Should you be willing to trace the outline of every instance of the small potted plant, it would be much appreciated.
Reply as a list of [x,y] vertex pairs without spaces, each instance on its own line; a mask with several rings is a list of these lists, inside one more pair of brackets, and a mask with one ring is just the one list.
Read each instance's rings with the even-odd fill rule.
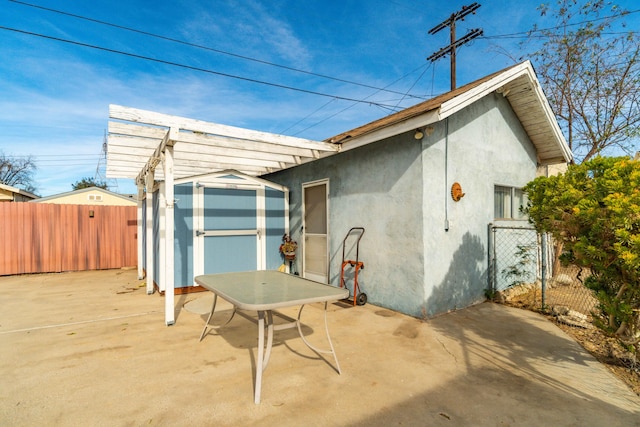
[[288,234],[284,234],[282,239],[283,243],[280,245],[279,250],[283,255],[286,260],[293,260],[297,257],[295,252],[298,246],[296,241],[293,241]]

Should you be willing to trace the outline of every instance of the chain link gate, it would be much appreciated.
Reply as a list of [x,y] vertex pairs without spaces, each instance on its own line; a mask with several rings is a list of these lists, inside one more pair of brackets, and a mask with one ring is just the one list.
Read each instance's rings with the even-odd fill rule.
[[588,273],[574,266],[560,266],[556,261],[554,249],[549,236],[538,234],[531,226],[509,226],[489,224],[489,293],[494,296],[498,296],[498,300],[514,302],[523,307],[538,310],[545,310],[562,307],[589,316],[598,303],[590,290],[584,286],[583,281]]

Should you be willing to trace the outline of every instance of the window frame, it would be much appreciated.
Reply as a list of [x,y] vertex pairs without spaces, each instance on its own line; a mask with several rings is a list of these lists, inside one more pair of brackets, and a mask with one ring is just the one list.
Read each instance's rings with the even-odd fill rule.
[[[506,185],[500,185],[496,184],[494,187],[494,211],[493,215],[495,220],[526,220],[528,217],[520,212],[520,206],[526,206],[527,199],[526,195],[521,187],[510,186]],[[499,217],[497,209],[499,189],[501,195],[505,195],[500,202],[501,209],[503,215]],[[508,202],[504,199],[508,198]]]

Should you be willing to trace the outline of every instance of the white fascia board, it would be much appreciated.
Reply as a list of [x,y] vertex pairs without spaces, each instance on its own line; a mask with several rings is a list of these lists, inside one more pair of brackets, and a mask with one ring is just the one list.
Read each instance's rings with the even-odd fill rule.
[[562,151],[567,162],[571,160],[573,156],[560,129],[555,116],[544,94],[530,62],[527,61],[499,75],[471,90],[443,103],[440,109],[440,120],[444,119],[463,109],[490,93],[523,76],[527,77],[537,98],[539,108],[544,114],[554,133],[556,140]]
[[534,92],[555,136],[555,138],[562,151],[564,159],[568,163],[573,159],[573,155],[560,128],[555,115],[549,104],[540,84],[533,74],[533,78],[535,82],[534,87]]
[[523,75],[528,75],[531,82],[534,83],[534,78],[533,69],[529,61],[527,61],[517,66],[502,73],[470,90],[459,95],[443,103],[440,108],[440,121],[465,108],[479,99],[496,90],[508,83]]
[[375,142],[423,127],[433,124],[439,121],[438,109],[423,113],[419,116],[413,117],[399,123],[393,124],[347,140],[341,144],[342,147],[340,151],[350,150]]

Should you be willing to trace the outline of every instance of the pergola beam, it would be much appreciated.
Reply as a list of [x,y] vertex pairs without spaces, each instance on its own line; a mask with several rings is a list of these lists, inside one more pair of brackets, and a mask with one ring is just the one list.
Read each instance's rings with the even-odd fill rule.
[[271,144],[331,152],[335,152],[337,148],[334,144],[281,135],[213,123],[176,116],[167,115],[150,111],[115,105],[110,105],[109,112],[112,119],[127,121],[137,123],[142,123],[156,126],[173,127],[182,130],[187,130],[204,134],[224,136],[230,136],[235,138]]
[[167,146],[173,146],[175,142],[171,139],[171,135],[176,132],[174,128],[170,128],[166,133],[164,137],[144,166],[136,178],[136,183],[144,182],[146,176],[151,172],[155,172],[155,169],[160,162],[161,162]]

